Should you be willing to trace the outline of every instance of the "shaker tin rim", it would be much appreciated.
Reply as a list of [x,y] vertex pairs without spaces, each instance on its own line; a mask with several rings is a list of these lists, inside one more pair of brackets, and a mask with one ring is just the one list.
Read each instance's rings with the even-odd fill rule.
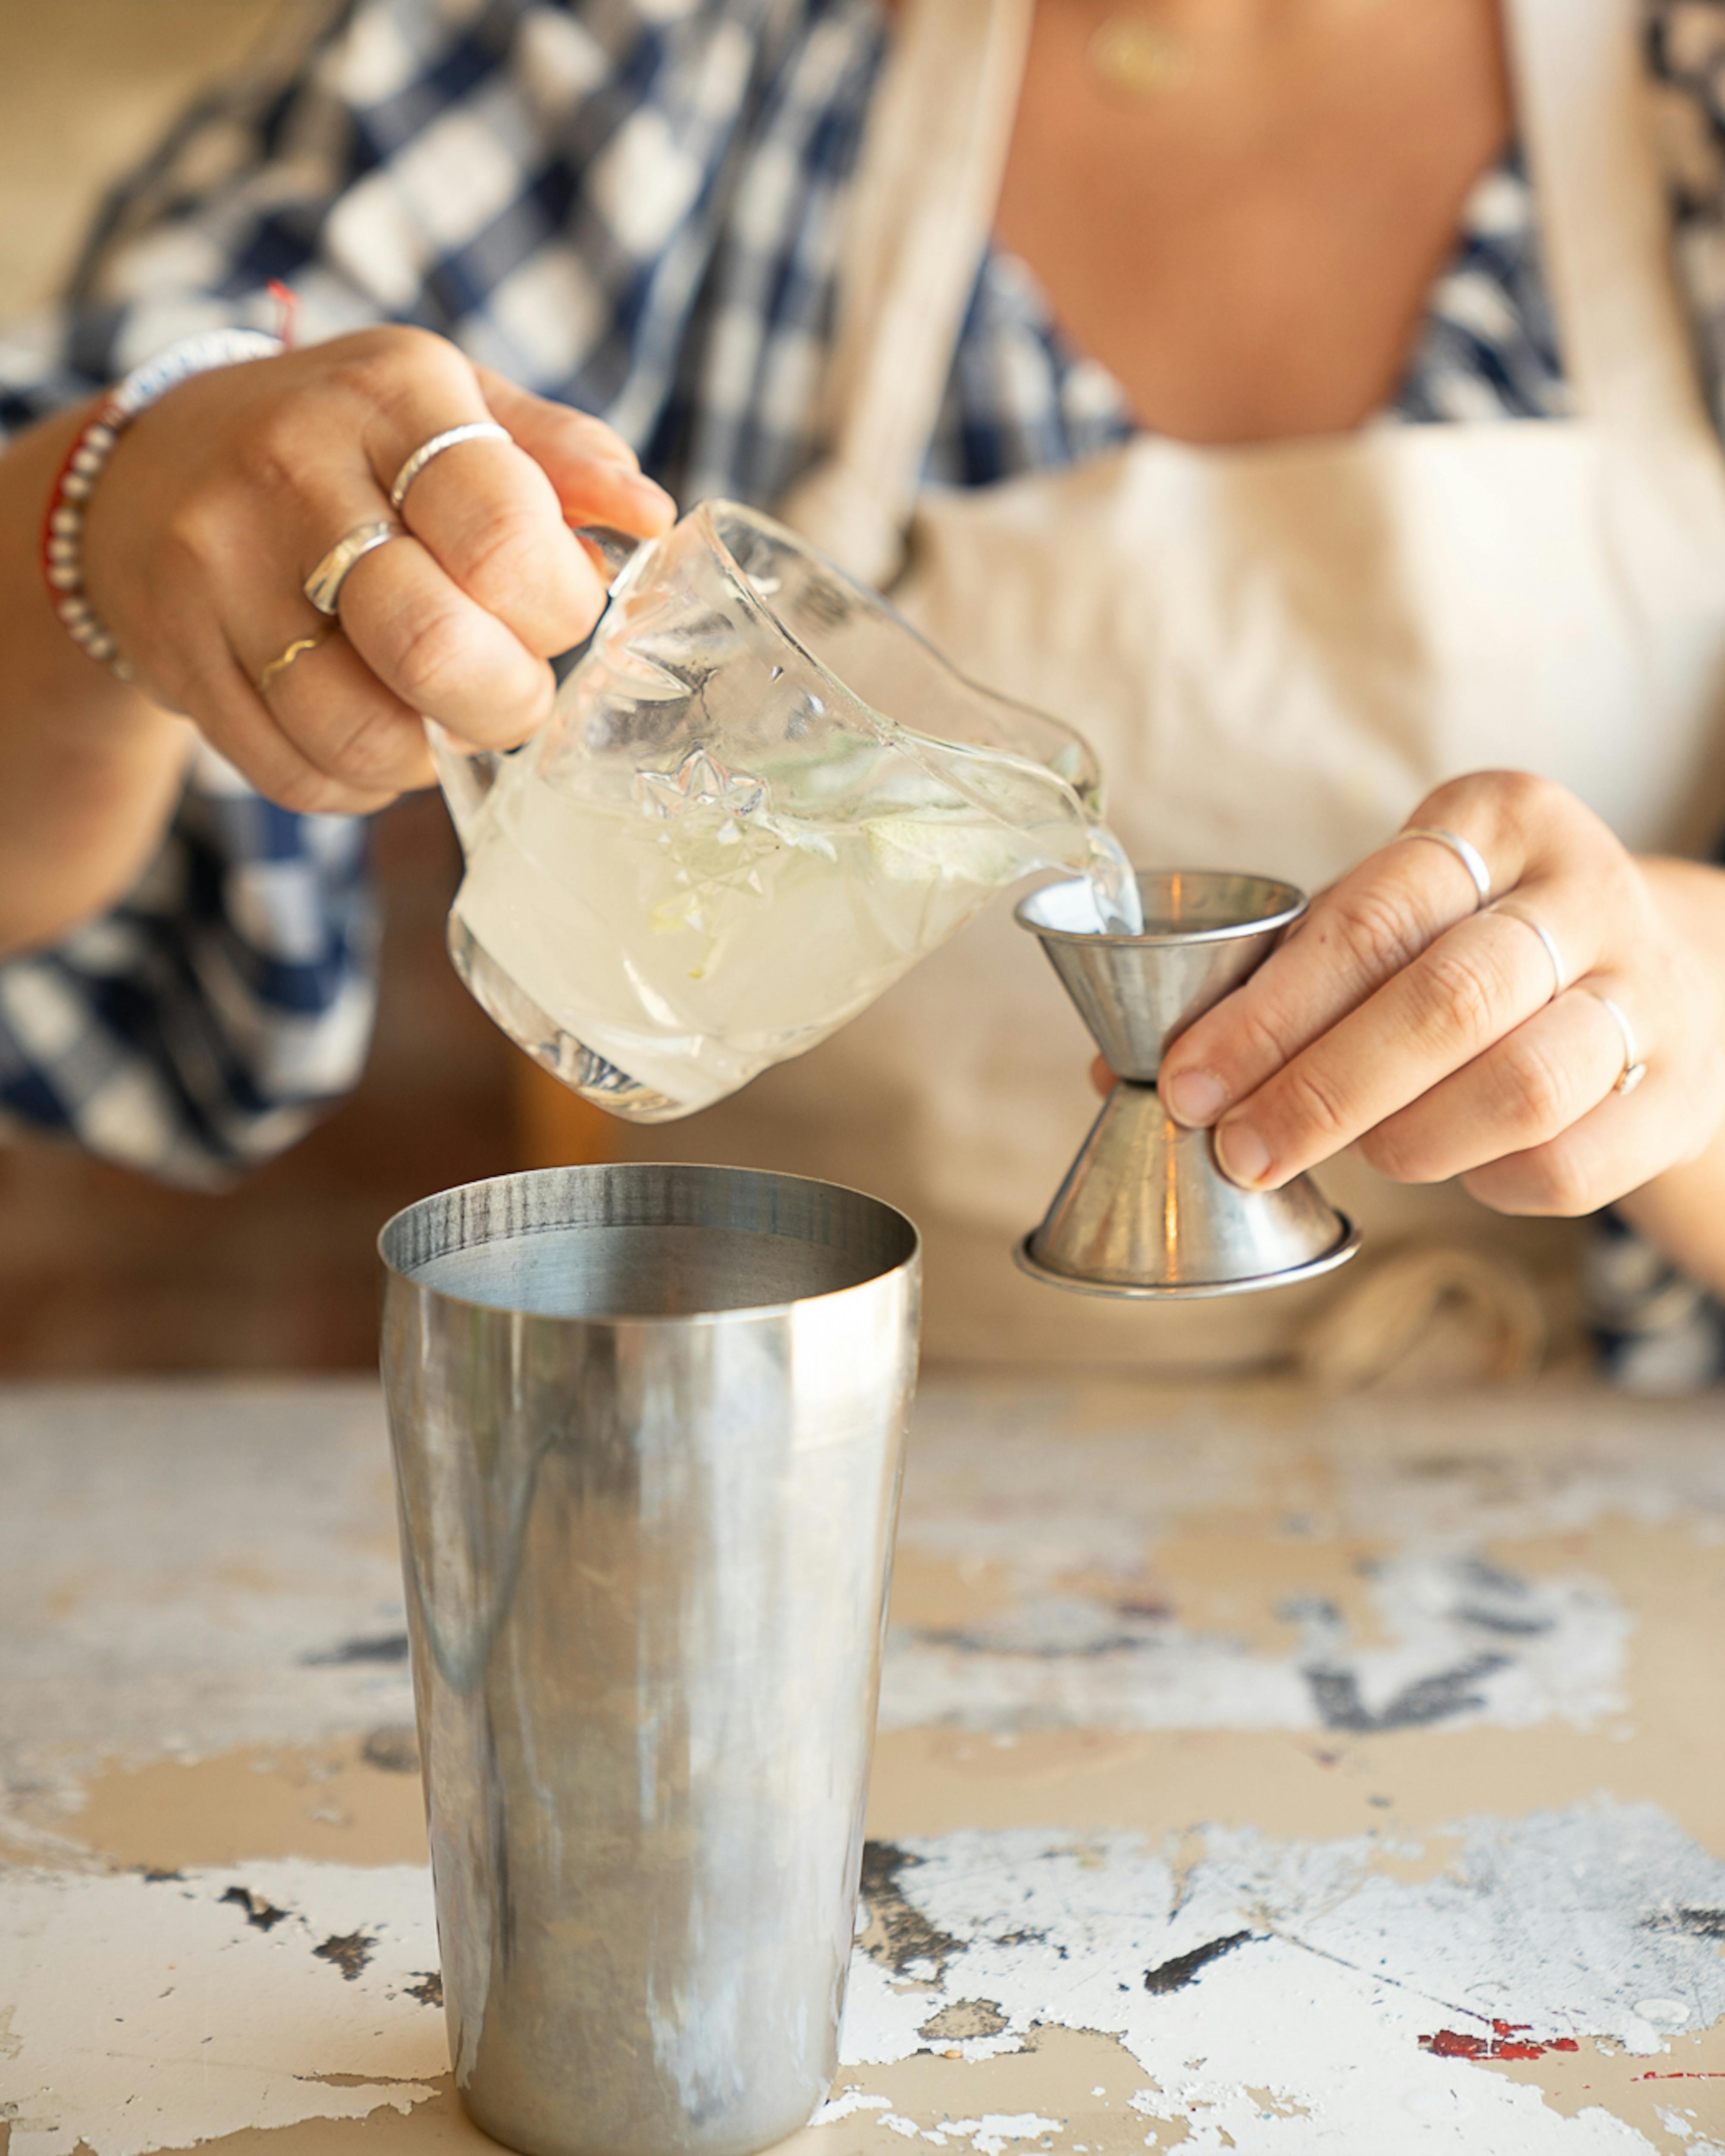
[[[383,1223],[376,1237],[377,1254],[388,1280],[449,1304],[497,1315],[530,1317],[536,1325],[601,1327],[610,1332],[628,1326],[660,1330],[769,1320],[876,1286],[900,1272],[920,1279],[924,1241],[916,1223],[901,1209],[869,1192],[825,1178],[723,1163],[630,1161],[576,1163],[513,1171],[429,1193],[402,1207]],[[477,1193],[537,1178],[655,1170],[790,1185],[822,1191],[871,1207],[902,1228],[908,1243],[901,1255],[851,1284],[810,1294],[714,1310],[673,1312],[636,1312],[562,1315],[518,1311],[504,1303],[485,1301],[421,1281],[389,1252],[388,1241],[418,1209],[460,1192]],[[523,1233],[548,1233],[583,1224],[563,1221]],[[610,1224],[670,1225],[695,1224],[644,1223]]]

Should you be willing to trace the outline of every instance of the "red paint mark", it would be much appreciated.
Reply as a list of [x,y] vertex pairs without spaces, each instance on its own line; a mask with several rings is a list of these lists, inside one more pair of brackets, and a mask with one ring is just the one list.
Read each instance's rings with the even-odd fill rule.
[[1538,2058],[1548,2051],[1577,2052],[1579,2041],[1566,2038],[1542,2042],[1527,2040],[1524,2033],[1530,2025],[1517,2025],[1494,2019],[1490,2037],[1445,2030],[1418,2038],[1420,2047],[1435,2056],[1481,2060],[1527,2060]]
[[275,333],[285,347],[290,349],[295,345],[297,323],[300,301],[299,294],[280,280],[271,279],[265,288],[277,308],[277,326]]
[[1477,2058],[1486,2055],[1487,2039],[1441,2029],[1434,2034],[1420,2035],[1420,2047],[1439,2056]]
[[1651,2071],[1633,2077],[1639,2082],[1686,2079],[1725,2079],[1725,2071]]

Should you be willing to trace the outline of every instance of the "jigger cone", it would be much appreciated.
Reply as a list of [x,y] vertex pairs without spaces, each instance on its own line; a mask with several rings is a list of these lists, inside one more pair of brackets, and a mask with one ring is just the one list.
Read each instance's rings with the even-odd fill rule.
[[1215,1164],[1209,1131],[1183,1129],[1165,1114],[1154,1086],[1161,1060],[1172,1039],[1255,971],[1307,901],[1294,886],[1260,877],[1213,870],[1141,872],[1137,880],[1146,925],[1137,937],[1101,932],[1088,880],[1052,885],[1019,903],[1014,917],[1037,937],[1120,1083],[1108,1098],[1041,1224],[1017,1250],[1018,1263],[1034,1277],[1076,1291],[1148,1299],[1208,1296],[1250,1291],[1312,1277],[1347,1261],[1358,1246],[1358,1233],[1302,1175],[1277,1192],[1249,1193],[1230,1183]]

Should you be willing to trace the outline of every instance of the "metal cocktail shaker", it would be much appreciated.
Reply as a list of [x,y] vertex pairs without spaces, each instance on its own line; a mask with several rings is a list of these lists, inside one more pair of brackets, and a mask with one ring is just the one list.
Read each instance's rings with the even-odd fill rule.
[[395,1460],[413,1661],[452,2058],[463,2101],[482,2128],[533,2156],[742,2156],[803,2124],[829,2087],[850,1945],[903,1434],[914,1379],[920,1257],[911,1224],[880,1201],[814,1181],[735,1169],[627,1164],[538,1171],[457,1188],[411,1206],[386,1225],[382,1363]]

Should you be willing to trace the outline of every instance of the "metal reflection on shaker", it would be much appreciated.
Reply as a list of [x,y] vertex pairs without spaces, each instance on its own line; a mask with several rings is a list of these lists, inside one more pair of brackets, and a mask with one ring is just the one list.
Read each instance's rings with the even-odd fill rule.
[[828,2092],[850,1955],[903,1434],[914,1381],[920,1259],[911,1224],[880,1202],[816,1181],[720,1168],[617,1165],[537,1171],[447,1192],[408,1209],[386,1226],[383,1350],[451,2052],[463,2102],[487,2133],[536,2156],[745,2156],[803,2125]]

